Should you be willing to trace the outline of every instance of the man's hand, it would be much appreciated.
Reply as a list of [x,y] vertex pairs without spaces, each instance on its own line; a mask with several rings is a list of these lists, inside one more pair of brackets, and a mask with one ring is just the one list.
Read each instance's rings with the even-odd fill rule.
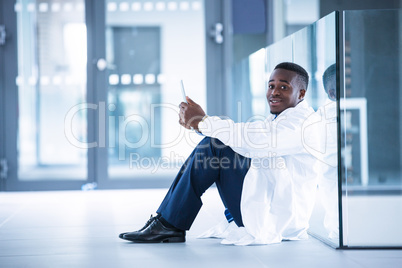
[[198,124],[202,119],[205,115],[204,111],[200,106],[187,96],[186,95],[186,99],[188,103],[183,102],[179,104],[180,109],[179,114],[179,124],[188,129],[192,128],[198,131]]

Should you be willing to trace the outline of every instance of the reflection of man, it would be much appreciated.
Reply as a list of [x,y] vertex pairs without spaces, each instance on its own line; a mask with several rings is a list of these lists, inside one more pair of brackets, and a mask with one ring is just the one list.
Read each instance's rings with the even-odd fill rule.
[[323,75],[323,85],[328,97],[331,101],[336,101],[336,64],[332,64],[326,69]]
[[325,71],[323,75],[323,85],[329,99],[324,106],[320,107],[317,112],[322,118],[322,125],[321,130],[323,130],[322,138],[324,139],[324,149],[321,159],[318,184],[319,186],[319,191],[318,191],[321,203],[325,211],[324,218],[324,226],[328,233],[329,238],[338,238],[338,198],[337,196],[338,190],[337,149],[337,131],[336,92],[336,64],[331,64]]
[[189,230],[202,205],[200,196],[215,182],[223,203],[227,209],[225,214],[232,227],[230,232],[212,232],[213,236],[225,238],[222,243],[239,245],[276,243],[284,239],[295,240],[305,238],[309,219],[314,203],[314,195],[316,186],[314,166],[315,158],[305,151],[301,137],[303,121],[314,112],[304,99],[308,83],[308,74],[301,66],[291,63],[282,63],[277,65],[271,75],[266,97],[270,107],[271,115],[261,122],[245,123],[235,123],[231,120],[223,120],[214,116],[206,116],[202,108],[187,97],[188,104],[183,102],[180,105],[180,124],[188,129],[193,128],[206,136],[194,150],[181,169],[157,211],[157,216],[153,217],[138,231],[120,234],[120,238],[135,242],[185,242],[185,231]]

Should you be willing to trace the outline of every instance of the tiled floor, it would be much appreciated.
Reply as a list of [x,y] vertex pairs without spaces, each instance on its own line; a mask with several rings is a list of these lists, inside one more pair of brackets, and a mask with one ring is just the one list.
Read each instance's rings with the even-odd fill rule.
[[204,196],[204,206],[187,237],[187,242],[179,244],[136,244],[120,240],[117,235],[121,232],[140,228],[157,207],[163,197],[166,190],[126,190],[82,192],[78,191],[0,193],[0,267],[327,267],[402,267],[402,251],[394,250],[335,250],[312,238],[305,241],[284,242],[277,245],[241,247],[220,245],[219,240],[211,239],[196,239],[196,236],[216,222],[216,217],[223,211],[216,189],[210,189]]

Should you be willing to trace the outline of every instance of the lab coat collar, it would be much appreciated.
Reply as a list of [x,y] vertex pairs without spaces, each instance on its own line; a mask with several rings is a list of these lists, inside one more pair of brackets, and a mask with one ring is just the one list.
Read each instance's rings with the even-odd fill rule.
[[298,103],[295,107],[292,107],[288,108],[282,112],[278,115],[274,114],[270,114],[267,118],[266,120],[268,121],[272,121],[278,119],[276,118],[282,117],[289,113],[289,112],[296,111],[302,109],[307,109],[310,107],[307,101],[308,100],[302,100],[302,101]]

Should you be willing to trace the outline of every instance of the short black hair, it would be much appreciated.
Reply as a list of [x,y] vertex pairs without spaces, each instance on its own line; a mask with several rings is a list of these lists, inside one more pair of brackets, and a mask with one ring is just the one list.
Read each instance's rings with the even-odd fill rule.
[[329,66],[325,71],[322,78],[323,80],[323,85],[326,92],[328,93],[327,83],[330,81],[336,81],[336,64],[333,64]]
[[304,68],[297,64],[290,62],[283,62],[275,66],[274,70],[279,69],[283,69],[287,70],[292,71],[298,74],[298,81],[302,89],[308,90],[307,89],[309,81],[309,76],[307,72]]

